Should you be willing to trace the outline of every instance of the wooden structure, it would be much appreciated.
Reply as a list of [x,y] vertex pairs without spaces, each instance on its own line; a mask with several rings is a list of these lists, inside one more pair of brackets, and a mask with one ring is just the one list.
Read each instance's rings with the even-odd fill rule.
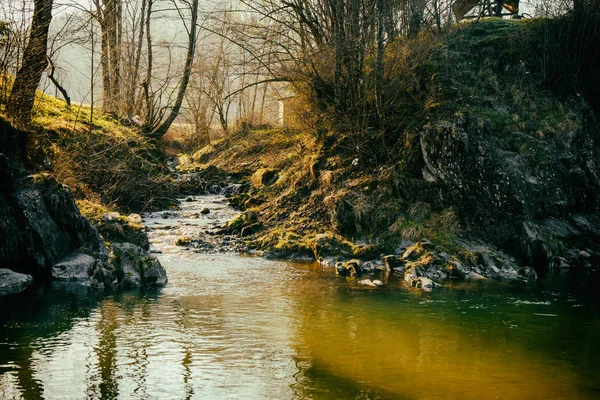
[[511,17],[518,15],[519,9],[519,0],[457,0],[452,7],[453,12],[457,20],[458,21],[471,18],[500,17],[508,16]]

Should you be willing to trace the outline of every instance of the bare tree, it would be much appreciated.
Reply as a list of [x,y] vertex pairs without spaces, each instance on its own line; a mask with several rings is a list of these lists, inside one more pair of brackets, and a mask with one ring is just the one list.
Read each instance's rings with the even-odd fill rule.
[[[196,48],[199,8],[198,0],[179,0],[186,5],[190,13],[190,20],[189,24],[184,24],[188,38],[188,45],[183,74],[175,101],[167,118],[156,128],[148,136],[158,139],[165,135],[176,118],[179,114],[182,105],[185,98],[185,94],[192,71],[193,62]],[[176,7],[178,13],[182,20],[185,21],[185,14],[175,1],[173,3]]]
[[121,93],[120,80],[121,50],[122,20],[122,4],[121,0],[92,0],[96,8],[95,17],[99,23],[101,28],[101,58],[103,90],[103,105],[104,111],[118,114]]

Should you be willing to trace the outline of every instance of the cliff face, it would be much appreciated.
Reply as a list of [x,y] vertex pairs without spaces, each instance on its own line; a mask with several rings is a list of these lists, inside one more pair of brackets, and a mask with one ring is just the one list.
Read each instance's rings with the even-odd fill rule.
[[[0,268],[4,268],[0,283],[0,295],[22,290],[33,281],[18,274],[25,274],[39,280],[57,279],[78,281],[89,286],[121,286],[164,285],[167,280],[165,271],[156,258],[137,246],[129,243],[112,245],[109,251],[102,238],[91,222],[80,214],[68,187],[59,183],[51,176],[43,173],[28,176],[25,167],[25,132],[17,131],[0,118],[0,175],[2,179],[0,187]],[[126,250],[129,258],[121,254]],[[132,280],[136,275],[138,280]]]
[[582,114],[582,124],[571,131],[546,136],[532,135],[522,132],[512,132],[508,138],[495,135],[487,124],[476,118],[460,117],[444,123],[431,124],[419,135],[423,163],[422,174],[430,193],[429,200],[454,205],[469,230],[523,258],[525,262],[543,271],[563,256],[576,263],[580,252],[585,249],[600,250],[595,247],[600,237],[600,219],[597,213],[600,202],[600,136]]
[[82,217],[67,186],[58,183],[51,176],[44,174],[27,176],[24,168],[25,158],[25,143],[26,133],[16,130],[0,118],[0,142],[2,146],[0,157],[0,174],[2,178],[0,191],[0,265],[16,271],[42,278],[50,275],[52,266],[68,254],[77,249],[84,249],[98,258],[106,260],[108,252],[101,237],[88,220]]

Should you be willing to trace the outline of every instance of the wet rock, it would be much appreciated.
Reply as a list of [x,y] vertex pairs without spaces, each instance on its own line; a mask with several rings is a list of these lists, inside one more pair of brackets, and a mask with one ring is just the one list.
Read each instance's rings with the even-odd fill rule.
[[359,260],[353,259],[355,260],[350,260],[343,263],[339,261],[336,265],[336,271],[338,275],[345,276],[359,276],[362,272]]
[[4,268],[0,268],[0,296],[11,294],[18,293],[22,291],[32,284],[34,278],[30,275],[20,273]]
[[414,281],[419,278],[418,272],[416,267],[410,267],[405,270],[403,280],[404,278],[404,281],[410,284]]
[[359,280],[358,283],[359,284],[367,286],[374,287],[382,286],[383,284],[383,282],[379,280],[375,280],[365,279],[363,280]]
[[68,255],[52,267],[52,279],[74,281],[78,280],[83,281],[90,279],[93,274],[94,269],[96,268],[97,260],[89,255],[77,251]]
[[459,279],[463,279],[470,272],[460,261],[456,260],[449,260],[445,267],[445,271],[448,275],[449,278]]
[[519,277],[524,280],[527,281],[533,281],[537,280],[537,275],[536,271],[532,268],[527,266],[523,266],[525,267],[520,268],[518,272]]
[[210,213],[210,209],[206,208],[203,208],[200,212],[200,214],[205,215],[209,214]]
[[589,259],[591,258],[591,254],[587,251],[583,250],[579,252],[579,254],[580,258],[585,259]]
[[385,268],[387,271],[391,271],[395,268],[400,268],[403,264],[401,260],[398,256],[394,255],[387,255],[382,258],[384,263]]
[[475,281],[478,280],[487,280],[487,278],[478,273],[477,273],[473,271],[470,271],[464,275],[464,279],[467,280]]
[[569,269],[572,267],[571,266],[567,260],[563,257],[555,257],[552,264],[554,269]]
[[115,272],[117,280],[116,284],[125,288],[129,288],[145,286],[164,286],[167,282],[167,277],[166,272],[156,257],[135,244],[129,243],[115,243],[113,246],[113,256],[111,257],[110,266]]
[[421,277],[411,281],[411,286],[426,291],[430,291],[434,288],[435,284],[434,283],[431,279],[425,277]]
[[361,267],[361,263],[358,259],[355,259],[347,261],[344,264],[344,268],[348,271],[351,276],[358,276],[362,274],[363,272]]
[[362,272],[365,273],[371,273],[375,271],[375,267],[373,262],[369,261],[362,263],[361,268]]

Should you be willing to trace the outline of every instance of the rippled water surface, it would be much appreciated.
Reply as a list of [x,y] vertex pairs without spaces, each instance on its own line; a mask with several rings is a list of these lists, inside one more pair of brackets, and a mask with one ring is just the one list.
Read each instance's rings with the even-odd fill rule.
[[[387,284],[379,288],[363,288],[352,278],[342,278],[313,264],[277,262],[231,254],[205,255],[171,245],[176,238],[206,229],[233,215],[218,196],[183,203],[182,211],[147,215],[153,246],[169,275],[169,284],[163,290],[119,293],[98,293],[74,284],[54,284],[0,299],[0,399],[24,398],[71,399],[97,398],[170,399],[595,399],[600,398],[600,315],[598,299],[577,277],[556,277],[535,285],[505,284],[445,287],[427,294],[403,287],[399,278],[380,276]],[[213,211],[206,216],[198,213],[206,205]]]

